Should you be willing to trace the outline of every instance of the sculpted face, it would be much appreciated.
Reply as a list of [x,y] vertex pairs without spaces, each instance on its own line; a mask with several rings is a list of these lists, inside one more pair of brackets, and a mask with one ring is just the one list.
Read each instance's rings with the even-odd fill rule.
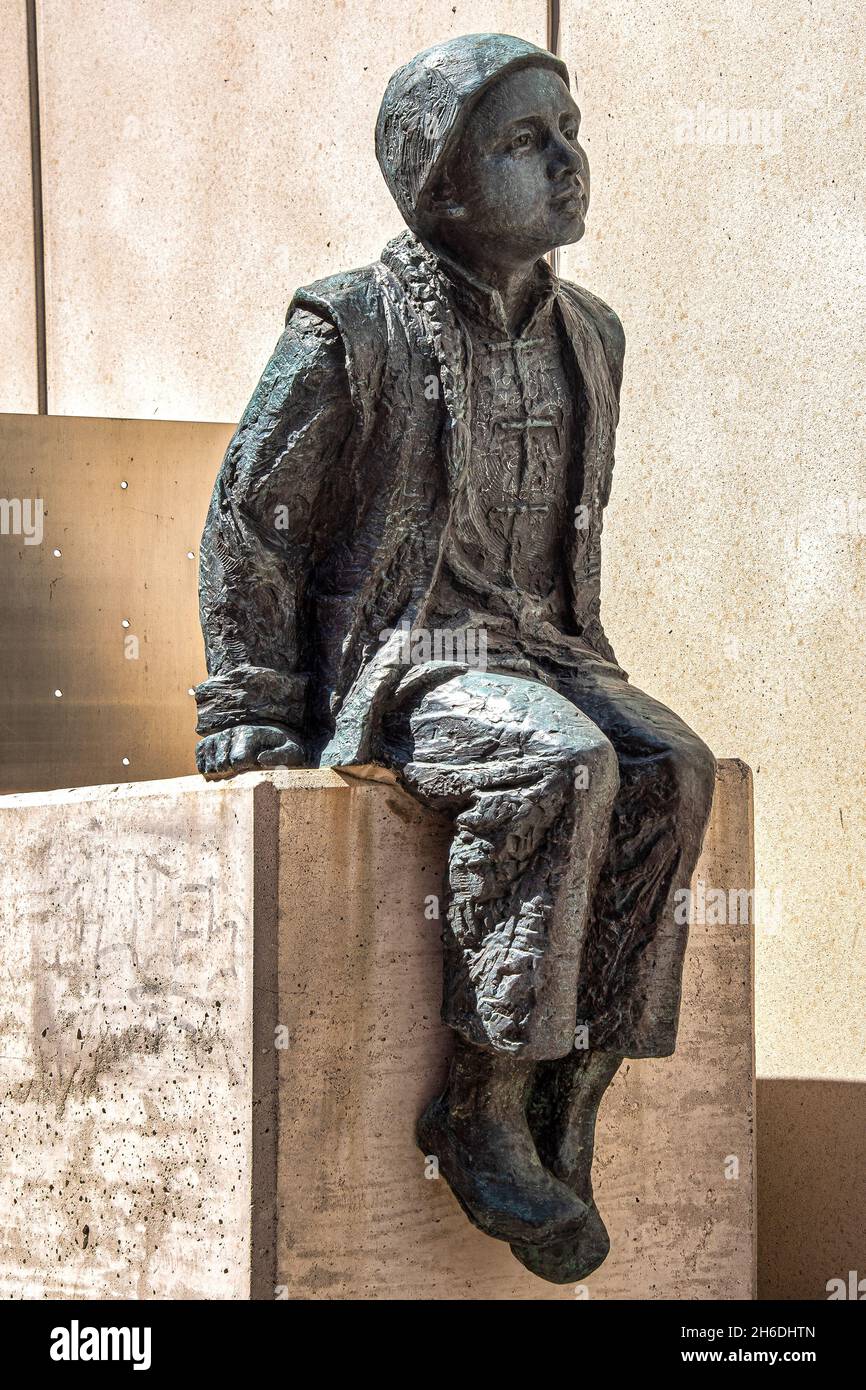
[[587,157],[577,140],[581,113],[560,76],[542,67],[530,67],[507,75],[484,94],[471,116],[430,203],[435,234],[455,251],[473,250],[472,259],[507,265],[533,260],[559,246],[580,240],[589,199],[589,170]]

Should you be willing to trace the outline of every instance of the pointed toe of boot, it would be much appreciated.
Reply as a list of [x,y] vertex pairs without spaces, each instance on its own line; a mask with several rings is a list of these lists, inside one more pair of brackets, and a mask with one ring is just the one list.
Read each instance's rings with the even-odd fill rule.
[[576,1234],[563,1233],[547,1241],[511,1242],[512,1254],[534,1275],[556,1284],[579,1283],[602,1264],[610,1250],[610,1240],[605,1225],[593,1202],[585,1222]]

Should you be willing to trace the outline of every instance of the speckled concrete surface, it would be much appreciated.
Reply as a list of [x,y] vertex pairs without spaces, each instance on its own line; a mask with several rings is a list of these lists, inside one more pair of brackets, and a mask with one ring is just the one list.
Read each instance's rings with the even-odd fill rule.
[[[443,827],[392,784],[344,778],[333,772],[279,772],[208,785],[197,778],[0,798],[2,1084],[0,1088],[0,1290],[6,1297],[229,1298],[514,1299],[751,1297],[753,1272],[752,1007],[750,928],[694,926],[686,968],[680,1045],[674,1059],[626,1063],[602,1111],[596,1197],[612,1231],[614,1254],[582,1289],[544,1285],[468,1224],[443,1181],[428,1181],[413,1133],[416,1116],[438,1083],[451,1038],[438,1018],[441,966],[438,920],[425,915],[428,895],[440,893],[444,855]],[[710,831],[697,876],[717,886],[748,887],[752,859],[750,779],[740,764],[722,765]]]
[[0,1295],[9,1298],[241,1298],[249,1295],[251,1162],[250,1127],[251,1065],[252,795],[241,791],[217,792],[191,778],[188,786],[170,782],[0,798],[0,1015],[3,1039],[0,1048]]

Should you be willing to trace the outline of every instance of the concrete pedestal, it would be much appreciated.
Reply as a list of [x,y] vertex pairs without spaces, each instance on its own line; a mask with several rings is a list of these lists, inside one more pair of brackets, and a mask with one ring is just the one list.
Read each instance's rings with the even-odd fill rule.
[[[753,1089],[751,925],[694,925],[686,966],[680,1045],[673,1059],[624,1063],[602,1107],[596,1165],[596,1199],[613,1238],[609,1261],[579,1289],[544,1284],[468,1223],[442,1180],[429,1180],[413,1137],[414,1120],[442,1079],[451,1036],[439,1021],[440,945],[435,899],[441,890],[445,829],[389,781],[365,781],[331,772],[278,772],[209,785],[197,778],[0,798],[0,1293],[3,1297],[412,1299],[749,1298],[753,1296]],[[743,765],[721,763],[712,821],[698,874],[708,887],[747,890],[752,886],[751,786]]]

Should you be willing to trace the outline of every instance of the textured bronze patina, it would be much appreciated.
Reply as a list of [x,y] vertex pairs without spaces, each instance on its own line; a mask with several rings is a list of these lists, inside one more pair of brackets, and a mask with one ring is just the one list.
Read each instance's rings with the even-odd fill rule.
[[409,229],[389,243],[378,262],[297,291],[284,330],[220,469],[202,543],[201,612],[210,677],[198,689],[199,769],[208,777],[279,765],[388,766],[417,800],[453,818],[444,915],[444,1018],[456,1035],[448,1086],[419,1121],[418,1135],[471,1220],[544,1279],[580,1280],[604,1259],[609,1240],[592,1198],[591,1170],[597,1106],[623,1057],[667,1056],[675,1046],[686,926],[674,915],[674,892],[690,883],[715,785],[713,755],[677,716],[628,682],[599,621],[601,520],[610,492],[625,338],[617,315],[592,294],[553,275],[543,257],[583,235],[590,178],[566,68],[551,54],[508,35],[476,35],[453,40],[422,53],[394,75],[383,99],[375,138],[380,166]]

